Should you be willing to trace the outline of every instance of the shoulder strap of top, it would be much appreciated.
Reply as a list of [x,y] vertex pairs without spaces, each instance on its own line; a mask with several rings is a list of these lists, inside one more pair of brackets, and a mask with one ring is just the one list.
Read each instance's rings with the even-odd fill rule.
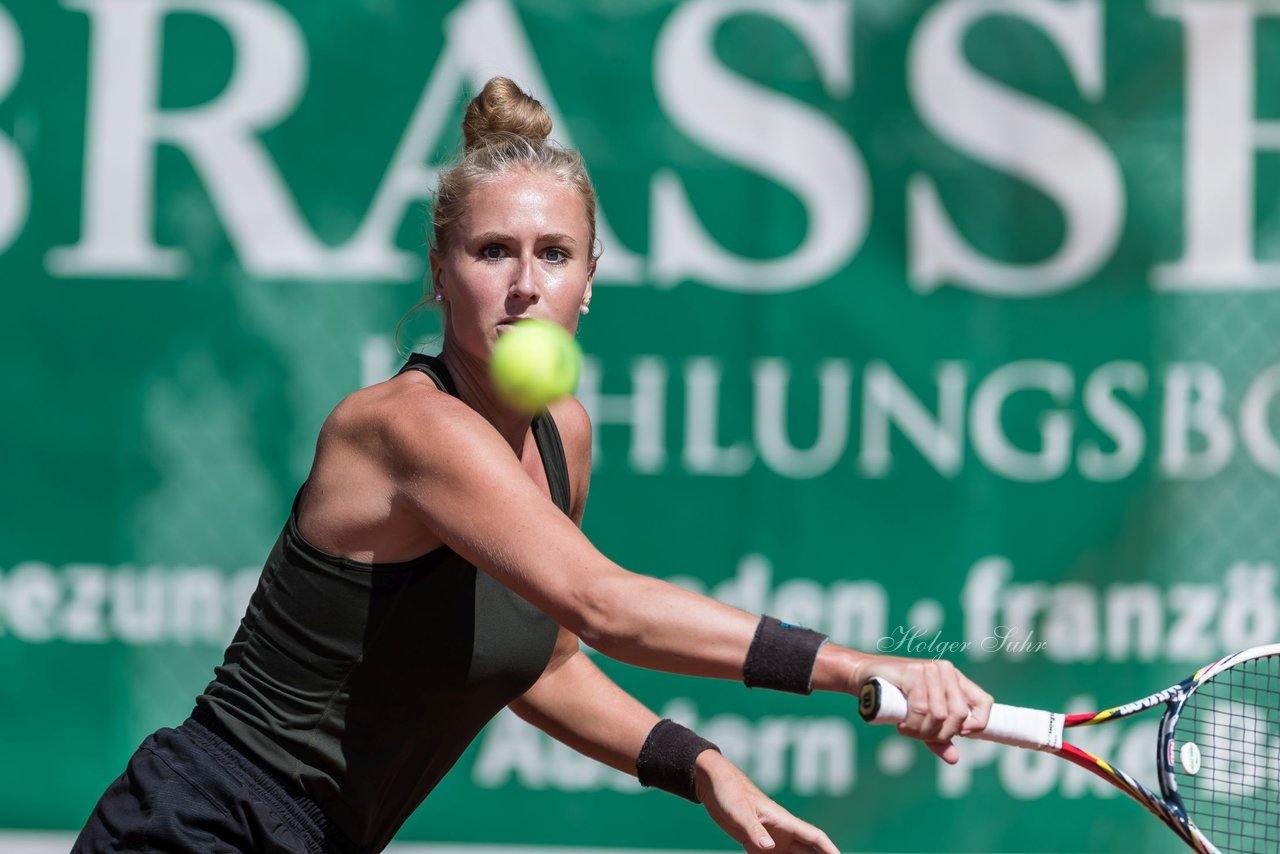
[[397,375],[410,370],[415,370],[425,374],[431,378],[437,387],[454,397],[458,396],[457,390],[444,362],[437,357],[413,352],[403,367],[398,371]]
[[[566,514],[571,513],[570,483],[562,439],[554,420],[549,413],[544,412],[535,417],[533,424],[534,435],[548,481],[553,502]],[[410,370],[416,370],[429,376],[437,387],[454,397],[458,397],[458,392],[444,362],[436,357],[414,352],[397,374]]]
[[553,418],[549,413],[543,412],[533,422],[534,435],[538,446],[554,503],[567,515],[571,513],[570,484],[567,464],[561,437]]

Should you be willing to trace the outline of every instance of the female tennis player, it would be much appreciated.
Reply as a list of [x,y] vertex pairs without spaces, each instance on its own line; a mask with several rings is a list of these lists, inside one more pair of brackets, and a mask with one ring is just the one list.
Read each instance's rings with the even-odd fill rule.
[[597,551],[579,529],[590,477],[590,423],[580,403],[567,398],[534,419],[506,407],[488,380],[488,355],[504,328],[525,317],[553,321],[572,333],[589,306],[595,265],[595,195],[580,157],[545,141],[552,125],[543,107],[504,78],[494,78],[468,106],[463,124],[466,153],[441,179],[434,211],[429,300],[443,307],[443,349],[438,359],[415,355],[396,377],[346,397],[328,417],[319,436],[315,459],[225,658],[187,722],[149,736],[94,809],[74,851],[381,851],[488,721],[505,706],[573,748],[655,786],[703,804],[712,818],[748,852],[837,851],[825,834],[772,802],[708,742],[682,726],[657,717],[604,676],[579,649],[579,639],[604,654],[638,666],[805,694],[815,689],[857,694],[868,678],[880,675],[906,692],[911,712],[899,727],[954,763],[953,737],[983,728],[991,698],[947,663],[864,654],[828,642],[816,632],[750,614],[618,566]]

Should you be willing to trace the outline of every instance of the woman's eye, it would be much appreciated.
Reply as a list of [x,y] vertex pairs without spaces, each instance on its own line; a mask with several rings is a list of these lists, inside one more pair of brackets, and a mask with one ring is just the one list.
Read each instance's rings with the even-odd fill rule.
[[504,253],[502,246],[494,244],[485,246],[481,250],[481,256],[487,260],[496,260],[502,258]]
[[546,250],[545,255],[546,259],[553,263],[559,263],[567,260],[567,255],[563,250],[553,247]]

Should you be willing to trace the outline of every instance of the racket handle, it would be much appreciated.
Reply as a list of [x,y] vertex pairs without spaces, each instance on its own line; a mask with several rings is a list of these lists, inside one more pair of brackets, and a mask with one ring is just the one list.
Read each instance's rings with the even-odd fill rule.
[[[985,730],[966,737],[1037,750],[1052,751],[1061,748],[1065,715],[1021,707],[993,704]],[[860,698],[859,711],[864,720],[873,724],[898,724],[907,718],[908,706],[904,693],[894,685],[878,677],[871,677],[863,687]]]

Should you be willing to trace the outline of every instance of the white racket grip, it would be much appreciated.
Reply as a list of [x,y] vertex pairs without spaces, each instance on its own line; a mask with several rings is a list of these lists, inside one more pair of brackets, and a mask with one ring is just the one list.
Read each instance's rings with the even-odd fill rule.
[[[966,737],[1036,750],[1053,751],[1062,747],[1065,715],[1028,708],[995,704],[991,709],[987,725],[983,731]],[[895,686],[877,677],[872,677],[863,688],[860,705],[860,713],[867,722],[875,724],[896,724],[906,719],[909,709],[904,693]]]

